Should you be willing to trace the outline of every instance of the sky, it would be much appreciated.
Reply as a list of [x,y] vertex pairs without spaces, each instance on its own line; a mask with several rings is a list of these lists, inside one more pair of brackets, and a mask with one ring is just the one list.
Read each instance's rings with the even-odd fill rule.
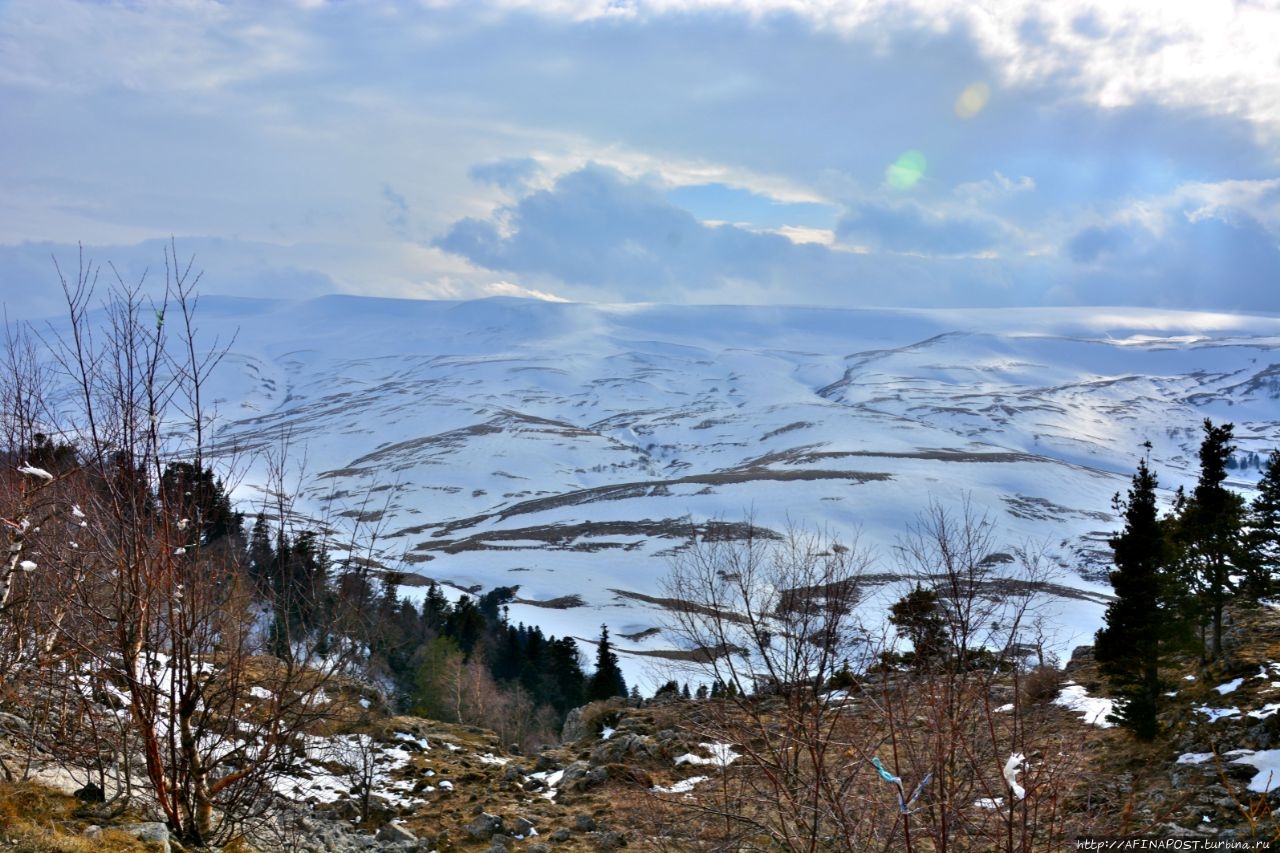
[[1280,314],[1280,3],[1275,0],[1061,0],[431,0],[166,0],[0,0],[0,291],[9,318],[55,313],[61,303],[57,271],[74,276],[82,255],[128,283],[163,280],[165,245],[202,272],[203,293],[301,297],[335,292],[409,298],[526,297],[576,301],[924,307],[1110,305]]

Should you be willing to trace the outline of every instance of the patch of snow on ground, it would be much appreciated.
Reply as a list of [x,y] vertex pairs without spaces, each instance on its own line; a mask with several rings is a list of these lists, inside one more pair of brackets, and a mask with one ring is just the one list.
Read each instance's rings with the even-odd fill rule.
[[1258,771],[1248,786],[1250,791],[1257,793],[1268,793],[1280,783],[1280,750],[1274,749],[1261,751],[1243,750],[1236,750],[1229,754],[1239,756],[1233,759],[1232,763],[1250,765]]
[[1225,695],[1233,692],[1241,686],[1244,680],[1241,676],[1227,683],[1218,686],[1214,689],[1221,695]]
[[1272,716],[1280,710],[1280,703],[1269,703],[1260,709],[1249,711],[1248,716],[1261,720],[1266,719]]
[[1067,682],[1053,703],[1082,714],[1082,718],[1085,723],[1108,729],[1115,725],[1107,719],[1114,709],[1114,701],[1104,697],[1090,697],[1084,687],[1073,682]]
[[601,740],[608,740],[616,731],[616,729],[607,726],[602,728],[600,738],[601,736]]
[[1004,798],[983,798],[976,801],[974,804],[977,808],[991,810],[999,809],[1003,806]]
[[708,781],[710,777],[704,776],[696,776],[676,782],[669,786],[655,786],[650,790],[655,793],[680,794],[686,794],[692,791],[695,786],[703,782]]
[[1180,765],[1199,764],[1206,762],[1214,757],[1214,753],[1209,752],[1203,753],[1185,753],[1179,756],[1175,763]]
[[694,765],[711,765],[721,767],[726,767],[742,756],[733,750],[732,745],[723,743],[700,743],[699,745],[711,753],[712,757],[708,759],[690,752],[675,758],[676,765],[687,763]]
[[1225,709],[1217,708],[1213,708],[1201,705],[1202,706],[1195,706],[1194,710],[1208,717],[1210,722],[1216,722],[1217,720],[1241,715],[1239,709],[1234,707]]
[[[284,797],[298,801],[333,802],[347,796],[366,773],[370,772],[368,782],[396,807],[420,804],[423,800],[414,796],[412,780],[392,780],[391,774],[408,766],[411,756],[404,748],[377,743],[367,735],[359,734],[328,738],[309,736],[305,739],[306,764],[293,774],[279,778],[276,790]],[[362,771],[367,762],[372,762],[370,771]]]
[[502,766],[508,764],[511,759],[496,756],[491,753],[486,753],[476,757],[481,763]]
[[419,737],[407,732],[395,732],[394,737],[399,740],[406,741],[414,744],[424,751],[429,751],[431,748],[426,737]]

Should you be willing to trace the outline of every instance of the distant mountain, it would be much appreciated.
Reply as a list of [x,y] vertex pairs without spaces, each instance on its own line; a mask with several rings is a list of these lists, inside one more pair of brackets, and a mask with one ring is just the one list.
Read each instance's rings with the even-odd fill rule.
[[248,462],[237,496],[253,502],[267,476],[259,452],[278,450],[284,439],[307,459],[300,511],[339,530],[359,526],[382,564],[465,590],[519,585],[510,618],[590,641],[607,622],[629,669],[672,642],[661,633],[661,583],[670,553],[687,542],[692,522],[744,520],[777,530],[793,524],[819,526],[877,548],[884,584],[901,571],[892,546],[930,499],[953,506],[966,499],[991,516],[1008,546],[1046,546],[1061,571],[1052,592],[1058,649],[1089,640],[1102,615],[1113,495],[1126,489],[1145,440],[1153,443],[1152,462],[1166,488],[1193,481],[1202,419],[1235,422],[1239,448],[1238,489],[1247,490],[1258,475],[1249,462],[1280,444],[1280,318],[1120,309],[913,311],[748,307],[595,306],[501,299],[466,302],[388,300],[334,296],[298,302],[206,298],[201,304],[201,335],[234,341],[210,387],[219,409],[218,449]]

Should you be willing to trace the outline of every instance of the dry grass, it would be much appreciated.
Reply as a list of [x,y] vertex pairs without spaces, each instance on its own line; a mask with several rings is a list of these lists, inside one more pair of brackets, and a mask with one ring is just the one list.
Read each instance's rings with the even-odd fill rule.
[[75,812],[79,804],[75,799],[48,788],[30,783],[0,783],[0,850],[15,853],[103,853],[107,851],[146,851],[152,849],[127,833],[118,830],[106,829],[92,836],[84,834],[93,821],[76,817]]

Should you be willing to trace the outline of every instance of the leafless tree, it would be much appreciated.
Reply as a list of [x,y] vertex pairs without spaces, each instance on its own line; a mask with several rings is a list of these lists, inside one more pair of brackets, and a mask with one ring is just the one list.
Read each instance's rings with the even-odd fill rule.
[[862,577],[872,563],[872,555],[856,541],[841,543],[828,534],[794,528],[781,535],[748,524],[741,539],[702,534],[675,558],[664,591],[673,602],[671,628],[703,673],[716,686],[716,700],[699,704],[691,729],[711,742],[729,745],[742,757],[720,774],[716,794],[677,802],[719,819],[721,843],[766,844],[773,850],[858,850],[877,834],[877,817],[865,809],[855,783],[874,745],[849,728],[846,703],[828,695],[830,677],[860,662],[868,652],[868,635],[858,619],[857,606],[864,592]]
[[[75,277],[61,279],[68,311],[66,325],[42,333],[43,361],[31,362],[26,350],[10,351],[10,361],[48,365],[49,382],[9,383],[4,433],[20,451],[30,446],[38,425],[75,448],[75,466],[61,473],[24,462],[0,480],[13,507],[5,506],[13,564],[57,595],[26,611],[23,622],[5,618],[4,630],[41,657],[35,669],[48,684],[72,685],[74,691],[46,689],[49,710],[41,733],[51,744],[114,738],[106,749],[120,778],[128,781],[135,761],[149,797],[180,841],[201,845],[223,843],[267,817],[277,776],[289,769],[294,740],[324,714],[324,688],[343,664],[341,654],[316,655],[314,638],[287,637],[284,644],[300,653],[273,657],[261,604],[244,568],[244,544],[233,536],[211,540],[190,489],[169,475],[175,462],[196,473],[227,461],[207,453],[210,417],[202,389],[226,348],[204,339],[195,323],[197,280],[171,249],[166,254],[164,286],[154,300],[116,275],[104,292],[98,287],[99,269],[82,258]],[[102,749],[64,759],[105,763]],[[52,385],[60,392],[37,401],[31,395]],[[89,712],[110,708],[109,717]]]
[[[1080,776],[1080,746],[1059,734],[1054,710],[1031,701],[1020,688],[1026,636],[1034,636],[1036,593],[1043,582],[1046,562],[1035,549],[998,550],[992,523],[965,505],[957,512],[933,503],[911,525],[899,546],[899,574],[936,592],[945,654],[909,658],[893,653],[894,640],[879,621],[887,603],[872,597],[868,583],[876,557],[857,543],[836,543],[835,537],[791,530],[780,536],[750,525],[744,538],[699,537],[675,559],[665,588],[673,614],[671,627],[703,674],[718,686],[713,699],[683,704],[687,727],[699,738],[730,745],[742,757],[688,794],[658,795],[666,806],[695,814],[701,838],[681,837],[670,849],[776,849],[792,851],[920,850],[1050,850],[1063,843],[1071,817],[1064,803]],[[668,823],[676,833],[689,821]]]
[[1029,701],[1019,684],[1030,660],[1040,664],[1044,654],[1031,641],[1044,638],[1038,612],[1042,589],[1051,576],[1042,548],[1001,548],[993,522],[966,500],[953,509],[931,500],[899,542],[900,571],[910,582],[934,591],[946,646],[944,654],[886,674],[876,690],[887,736],[885,762],[892,774],[907,778],[930,777],[927,793],[919,802],[918,813],[902,810],[900,829],[909,847],[912,821],[934,851],[975,848],[1020,851],[1051,848],[1062,841],[1068,816],[1063,807],[1067,792],[1077,779],[1080,761],[1079,745],[1064,742],[1050,723],[1054,713]]

